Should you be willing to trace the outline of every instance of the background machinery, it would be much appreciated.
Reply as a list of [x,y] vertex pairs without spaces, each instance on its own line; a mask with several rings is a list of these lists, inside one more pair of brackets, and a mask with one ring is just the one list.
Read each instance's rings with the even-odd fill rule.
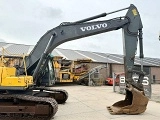
[[60,56],[54,56],[53,59],[53,64],[55,72],[55,78],[57,83],[63,82],[67,83],[65,82],[73,82],[73,79],[74,75],[72,73],[73,65],[73,61],[71,60],[62,59],[64,58]]
[[[120,77],[126,75],[123,73],[114,73],[114,78],[110,77],[106,78],[105,84],[107,85],[111,85],[116,84],[114,85],[119,85],[120,81]],[[116,83],[113,83],[114,82]]]
[[56,83],[66,83],[79,82],[79,78],[85,74],[89,71],[89,67],[88,63],[92,62],[92,60],[90,59],[85,59],[69,60],[63,59],[63,57],[59,56],[54,56],[53,59],[53,64],[55,72],[55,75]]
[[[36,117],[46,117],[46,119],[50,119],[56,113],[57,109],[57,103],[64,103],[67,99],[68,96],[66,91],[62,90],[50,89],[44,86],[51,86],[55,83],[54,74],[54,70],[53,72],[50,56],[50,54],[54,48],[63,43],[69,41],[85,37],[115,30],[122,28],[123,32],[124,46],[124,63],[126,83],[126,96],[125,100],[120,101],[107,108],[111,114],[137,114],[141,113],[145,111],[147,106],[148,100],[144,93],[142,82],[144,75],[143,71],[134,71],[134,59],[137,48],[137,43],[139,40],[140,48],[140,58],[143,58],[142,32],[142,24],[139,13],[137,9],[134,5],[130,5],[129,7],[109,13],[105,13],[95,16],[78,21],[74,22],[65,22],[54,28],[50,30],[41,37],[28,57],[26,57],[22,66],[9,67],[1,66],[0,69],[0,94],[0,115],[6,117],[29,117],[27,116]],[[126,16],[111,19],[109,20],[86,22],[100,17],[103,17],[109,14],[120,11],[128,9]],[[139,78],[137,82],[133,82],[132,75],[133,71],[139,74]]]

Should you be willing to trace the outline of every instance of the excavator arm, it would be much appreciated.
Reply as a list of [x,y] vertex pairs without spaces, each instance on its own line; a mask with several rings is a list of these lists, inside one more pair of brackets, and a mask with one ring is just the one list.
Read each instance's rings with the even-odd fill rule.
[[[27,73],[32,75],[33,75],[35,85],[39,84],[40,85],[43,80],[39,79],[41,71],[45,69],[49,60],[49,54],[59,45],[65,42],[73,40],[98,34],[115,30],[122,29],[124,49],[124,66],[126,82],[126,96],[125,100],[121,101],[118,102],[109,107],[108,108],[111,114],[137,114],[141,113],[145,111],[147,106],[148,100],[144,94],[144,92],[142,82],[144,75],[143,70],[143,66],[141,67],[143,71],[135,71],[134,68],[134,62],[135,56],[137,49],[137,44],[139,40],[140,50],[140,57],[143,61],[143,53],[142,30],[143,26],[141,20],[140,15],[137,9],[134,5],[131,4],[130,7],[126,8],[125,9],[128,9],[127,13],[125,16],[103,21],[96,21],[88,22],[88,21],[101,17],[103,17],[109,14],[123,10],[125,10],[123,9],[119,10],[109,13],[105,13],[95,16],[88,18],[75,22],[67,22],[63,23],[56,27],[50,30],[42,36],[36,45],[31,53],[27,58],[26,60],[27,68]],[[135,72],[139,74],[139,79],[137,83],[133,82],[132,76],[133,72]],[[33,74],[32,73],[33,69],[34,70]]]

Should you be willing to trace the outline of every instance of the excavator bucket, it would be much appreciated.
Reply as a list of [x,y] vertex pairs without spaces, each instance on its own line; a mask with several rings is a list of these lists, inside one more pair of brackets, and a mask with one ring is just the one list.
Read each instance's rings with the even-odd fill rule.
[[111,106],[107,107],[107,108],[110,113],[111,114],[115,115],[116,114],[139,114],[145,112],[148,102],[149,99],[145,96],[144,91],[140,91],[135,88],[131,85],[130,86],[126,88],[126,95],[125,100],[122,100],[115,103]]

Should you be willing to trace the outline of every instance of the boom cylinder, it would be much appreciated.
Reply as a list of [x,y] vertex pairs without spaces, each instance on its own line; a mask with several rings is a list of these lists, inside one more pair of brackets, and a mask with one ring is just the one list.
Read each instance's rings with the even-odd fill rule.
[[143,60],[144,56],[143,51],[143,40],[142,33],[143,35],[142,30],[143,29],[139,29],[139,46],[140,52],[140,56],[139,56],[141,60],[141,71],[143,71]]
[[140,56],[138,57],[143,58],[144,58],[143,49],[143,40],[142,33],[143,35],[142,30],[143,29],[139,29],[139,44],[140,52]]
[[128,7],[126,8],[125,8],[114,11],[108,13],[104,13],[94,16],[84,19],[71,23],[72,24],[81,23],[85,22],[96,19],[101,17],[105,17],[107,15],[115,13],[121,11],[128,9],[130,8]]

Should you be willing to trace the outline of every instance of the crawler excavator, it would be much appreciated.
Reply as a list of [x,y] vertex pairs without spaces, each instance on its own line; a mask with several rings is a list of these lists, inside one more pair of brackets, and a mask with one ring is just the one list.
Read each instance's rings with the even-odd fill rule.
[[[22,66],[9,67],[1,66],[0,69],[0,119],[4,119],[7,118],[11,119],[16,118],[28,118],[45,118],[45,120],[50,119],[54,116],[57,111],[57,103],[63,103],[67,100],[68,96],[67,92],[64,90],[49,89],[49,88],[45,86],[52,86],[54,83],[54,72],[51,63],[50,55],[53,50],[59,45],[65,42],[81,38],[98,34],[115,30],[122,29],[123,33],[124,53],[124,65],[126,81],[126,98],[123,100],[116,103],[111,106],[107,107],[111,114],[138,114],[142,113],[146,110],[148,99],[145,95],[143,89],[142,82],[144,75],[144,71],[134,71],[134,63],[135,55],[137,48],[137,43],[139,40],[140,50],[140,58],[143,59],[142,31],[142,24],[139,12],[135,6],[132,3],[129,7],[108,13],[104,13],[88,18],[74,22],[63,22],[58,26],[46,32],[40,39],[35,46],[30,54],[26,57]],[[107,15],[113,13],[124,10],[128,9],[128,10],[125,16],[114,18],[109,20],[95,21],[90,21]],[[135,83],[132,78],[132,72],[139,74],[139,80]]]

